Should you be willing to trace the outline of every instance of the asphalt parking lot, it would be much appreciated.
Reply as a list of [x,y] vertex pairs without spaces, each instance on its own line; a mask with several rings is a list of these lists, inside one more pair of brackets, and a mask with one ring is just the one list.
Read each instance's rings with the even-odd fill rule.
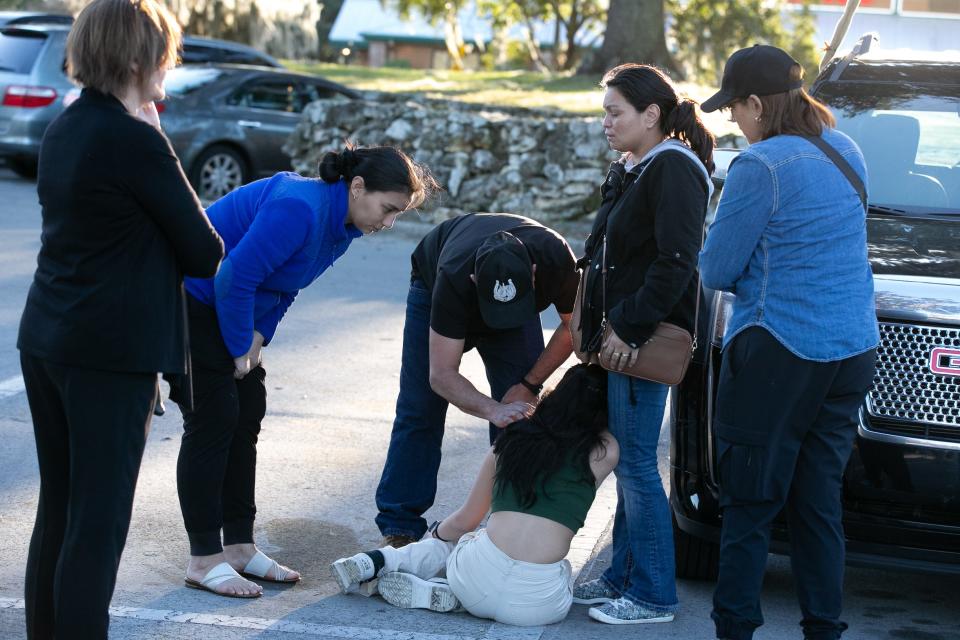
[[[266,586],[265,597],[252,601],[230,600],[184,588],[182,580],[187,550],[175,489],[175,465],[180,427],[175,407],[153,423],[143,464],[128,543],[119,573],[111,637],[125,639],[318,638],[402,640],[657,638],[712,639],[709,616],[711,584],[680,581],[681,610],[673,624],[614,628],[588,620],[585,607],[575,605],[567,621],[544,628],[516,629],[458,614],[395,610],[377,598],[339,595],[326,567],[332,560],[378,543],[373,495],[386,451],[398,383],[400,343],[410,252],[427,226],[403,220],[394,231],[359,240],[336,266],[301,294],[264,357],[268,374],[269,406],[260,445],[257,540],[262,549],[305,574],[302,583],[293,587]],[[35,263],[40,220],[34,185],[0,168],[0,442],[0,639],[23,639],[23,568],[37,500],[38,481],[30,420],[19,375],[15,338],[19,317]],[[849,568],[846,584],[845,618],[851,626],[847,639],[960,640],[960,576],[939,576]],[[486,426],[479,420],[451,409],[447,427],[437,504],[428,516],[442,517],[465,496],[486,445]],[[764,639],[801,638],[789,560],[771,556],[763,594],[767,624],[756,637]],[[612,485],[605,487],[573,554],[587,576],[597,575],[608,563]],[[479,385],[485,384],[478,357],[468,353],[464,370]],[[546,316],[545,327],[555,326],[555,317]],[[663,446],[662,469],[668,464]]]

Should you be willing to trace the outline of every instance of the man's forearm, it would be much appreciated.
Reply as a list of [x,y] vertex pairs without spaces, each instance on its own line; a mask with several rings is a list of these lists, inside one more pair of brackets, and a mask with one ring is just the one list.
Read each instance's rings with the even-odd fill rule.
[[549,340],[544,350],[531,369],[525,376],[528,382],[539,385],[543,383],[555,370],[565,362],[572,352],[573,346],[569,328],[567,322],[561,322]]
[[478,391],[469,380],[456,371],[447,371],[430,375],[430,385],[436,393],[465,413],[484,419],[489,419],[490,413],[499,403]]

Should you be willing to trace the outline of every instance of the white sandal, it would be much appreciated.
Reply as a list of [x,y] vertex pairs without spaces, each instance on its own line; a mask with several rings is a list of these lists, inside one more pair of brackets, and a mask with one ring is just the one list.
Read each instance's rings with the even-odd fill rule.
[[258,598],[262,593],[246,594],[221,592],[216,590],[218,586],[229,580],[242,577],[226,561],[213,567],[199,582],[187,577],[184,580],[187,587],[200,590],[205,590],[220,596],[247,599]]
[[[242,576],[279,584],[293,584],[299,581],[301,577],[291,578],[287,578],[293,572],[285,569],[274,560],[258,550],[240,573]],[[275,578],[266,577],[272,571]]]

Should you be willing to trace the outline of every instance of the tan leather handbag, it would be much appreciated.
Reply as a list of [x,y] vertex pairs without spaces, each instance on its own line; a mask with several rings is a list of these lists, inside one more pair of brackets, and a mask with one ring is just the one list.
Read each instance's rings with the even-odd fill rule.
[[[639,353],[634,365],[618,371],[608,360],[601,357],[601,348],[612,332],[606,316],[606,236],[604,236],[601,275],[603,312],[599,340],[594,340],[594,344],[584,344],[582,325],[583,301],[588,270],[582,270],[570,326],[574,351],[579,360],[586,363],[600,364],[604,369],[668,385],[676,385],[682,381],[697,345],[696,337],[681,327],[667,322],[661,322],[647,341],[639,347]],[[698,278],[694,327],[698,326],[700,294],[700,283]]]

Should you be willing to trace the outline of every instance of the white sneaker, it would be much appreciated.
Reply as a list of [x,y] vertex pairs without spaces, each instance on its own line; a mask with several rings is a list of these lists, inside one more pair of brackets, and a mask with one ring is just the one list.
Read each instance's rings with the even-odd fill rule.
[[379,575],[378,589],[382,597],[389,603],[400,608],[417,608],[426,609],[438,612],[449,612],[459,607],[459,602],[448,584],[442,582],[428,581],[411,574],[398,572],[390,572]]
[[364,553],[359,553],[351,557],[338,559],[330,565],[333,576],[344,594],[354,591],[361,583],[374,578],[375,569],[372,558]]

